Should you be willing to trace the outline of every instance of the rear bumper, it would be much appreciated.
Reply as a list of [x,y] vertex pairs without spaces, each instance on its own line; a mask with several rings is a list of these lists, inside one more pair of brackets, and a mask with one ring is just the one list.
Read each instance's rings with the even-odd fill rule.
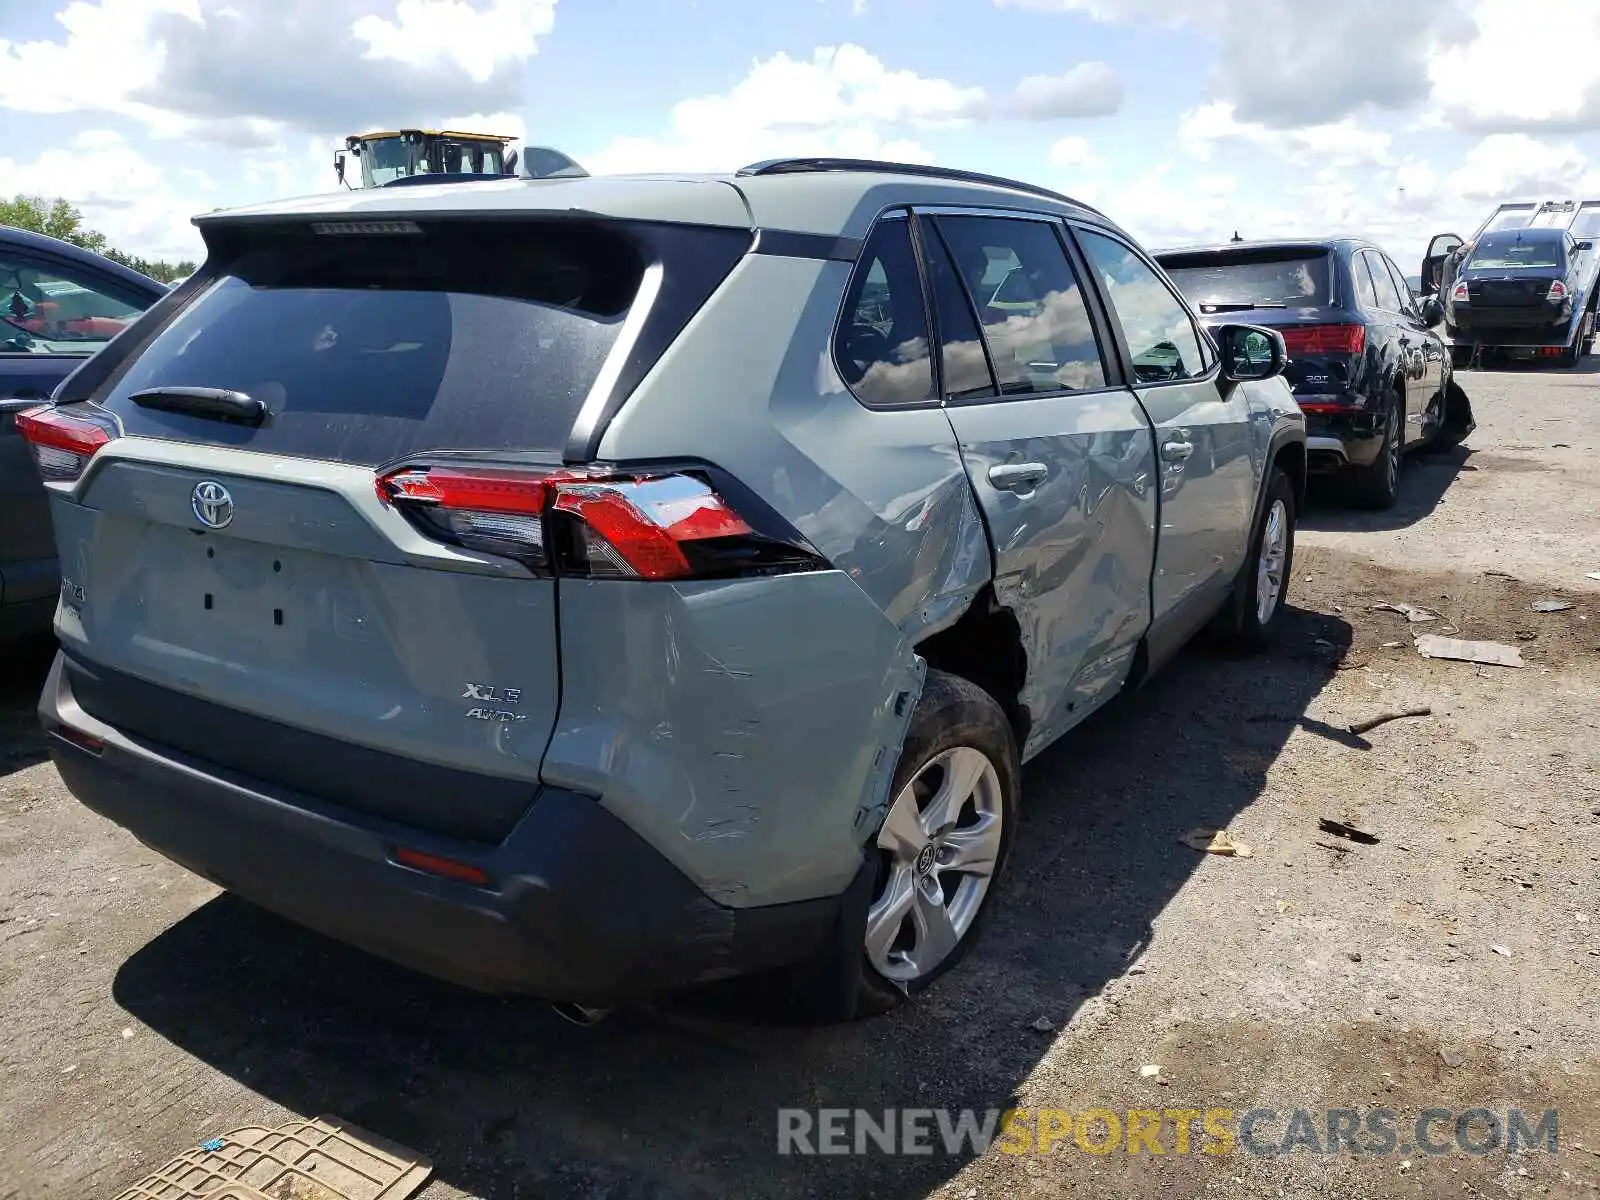
[[1455,344],[1497,346],[1563,346],[1570,342],[1575,326],[1574,314],[1569,306],[1561,308],[1543,305],[1522,308],[1502,307],[1472,309],[1464,304],[1454,308],[1451,314],[1450,329],[1452,340]]
[[1365,466],[1375,461],[1381,449],[1385,430],[1382,416],[1364,408],[1356,408],[1352,403],[1348,408],[1342,407],[1331,411],[1312,407],[1305,411],[1307,437],[1308,467],[1313,472],[1324,473],[1352,466]]
[[[75,797],[166,857],[263,908],[392,961],[475,989],[606,1007],[799,960],[816,948],[833,928],[845,897],[739,910],[717,904],[596,799],[546,787],[510,835],[495,847],[440,838],[273,789],[160,746],[127,736],[78,707],[58,653],[39,705],[56,766]],[[398,846],[473,865],[488,873],[491,886],[472,886],[399,865],[392,858]],[[98,753],[62,736],[64,730],[102,741]],[[847,896],[859,892],[866,866]]]

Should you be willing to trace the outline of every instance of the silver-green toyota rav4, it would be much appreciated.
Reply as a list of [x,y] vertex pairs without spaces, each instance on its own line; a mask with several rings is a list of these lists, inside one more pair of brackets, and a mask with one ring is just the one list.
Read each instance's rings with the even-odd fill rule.
[[1213,624],[1249,644],[1267,637],[1282,613],[1305,474],[1304,432],[1275,332],[1242,325],[1205,330],[1147,253],[1095,209],[1030,185],[971,173],[852,160],[767,161],[730,175],[511,180],[336,194],[199,217],[207,262],[20,422],[49,489],[63,580],[42,716],[61,775],[78,798],[178,863],[267,908],[383,956],[477,988],[542,996],[577,1018],[723,976],[780,971],[817,1020],[881,1010],[930,984],[969,947],[1019,826],[1020,766]]

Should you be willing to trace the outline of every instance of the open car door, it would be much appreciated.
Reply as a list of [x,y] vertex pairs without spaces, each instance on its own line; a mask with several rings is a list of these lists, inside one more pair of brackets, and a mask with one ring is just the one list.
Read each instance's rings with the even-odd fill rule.
[[1430,242],[1419,275],[1423,296],[1444,294],[1449,282],[1443,278],[1445,261],[1452,253],[1463,245],[1463,239],[1458,235],[1446,233],[1434,236]]

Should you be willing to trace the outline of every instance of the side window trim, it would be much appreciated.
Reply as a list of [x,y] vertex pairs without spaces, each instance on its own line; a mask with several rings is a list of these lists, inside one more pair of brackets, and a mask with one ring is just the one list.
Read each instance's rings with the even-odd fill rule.
[[[1000,394],[994,362],[977,313],[974,300],[959,273],[954,270],[955,256],[938,223],[922,210],[913,210],[914,226],[936,241],[952,269],[955,285],[961,294],[973,326],[977,331],[992,390],[954,399],[947,388],[943,372],[943,330],[936,297],[931,281],[927,276],[927,262],[925,257],[920,257],[919,268],[923,273],[925,292],[930,310],[934,315],[931,331],[940,352],[935,357],[938,361],[938,382],[940,402],[945,406],[964,406],[1008,399]],[[919,241],[919,256],[923,248]]]
[[956,279],[975,321],[992,381],[996,381],[996,392],[952,399],[940,391],[942,403],[948,407],[967,407],[978,404],[1021,403],[1060,397],[1088,397],[1126,389],[1124,379],[1129,377],[1120,358],[1107,354],[1106,349],[1112,330],[1105,320],[1104,311],[1098,307],[1098,293],[1085,275],[1085,267],[1063,230],[1063,218],[1057,215],[1020,210],[953,207],[946,205],[912,206],[913,215],[933,229],[948,257],[954,262],[955,256],[938,224],[937,217],[974,217],[1035,222],[1052,226],[1067,262],[1076,277],[1087,311],[1100,359],[1105,382],[1099,387],[1009,395],[1000,393],[992,354],[982,321],[977,319],[976,298],[958,271]]
[[1089,269],[1089,284],[1103,313],[1111,324],[1120,362],[1120,372],[1132,388],[1149,389],[1213,381],[1220,375],[1221,355],[1211,333],[1197,317],[1186,299],[1166,278],[1164,272],[1126,238],[1108,228],[1079,222],[1067,221],[1064,228],[1078,255],[1087,265],[1089,258],[1078,240],[1079,231],[1095,234],[1121,246],[1147,267],[1188,318],[1200,347],[1205,369],[1202,373],[1182,379],[1144,383],[1137,382],[1132,355],[1120,317],[1111,303],[1097,272]]

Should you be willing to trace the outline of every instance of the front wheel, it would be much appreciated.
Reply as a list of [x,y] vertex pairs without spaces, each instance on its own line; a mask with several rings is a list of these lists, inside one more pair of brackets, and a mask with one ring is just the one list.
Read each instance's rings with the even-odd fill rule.
[[1259,649],[1270,641],[1280,621],[1292,572],[1296,522],[1295,492],[1289,477],[1282,469],[1274,468],[1267,485],[1268,489],[1263,509],[1252,536],[1250,553],[1239,581],[1228,631],[1236,642],[1246,649]]
[[797,970],[796,984],[811,998],[807,1008],[811,1020],[832,1023],[883,1012],[924,990],[961,960],[971,946],[1009,852],[1018,809],[1020,762],[1011,726],[999,704],[975,684],[954,675],[931,669],[911,721],[891,788],[891,804],[874,842],[866,850],[876,869],[863,932],[858,922],[841,921],[831,942]]

